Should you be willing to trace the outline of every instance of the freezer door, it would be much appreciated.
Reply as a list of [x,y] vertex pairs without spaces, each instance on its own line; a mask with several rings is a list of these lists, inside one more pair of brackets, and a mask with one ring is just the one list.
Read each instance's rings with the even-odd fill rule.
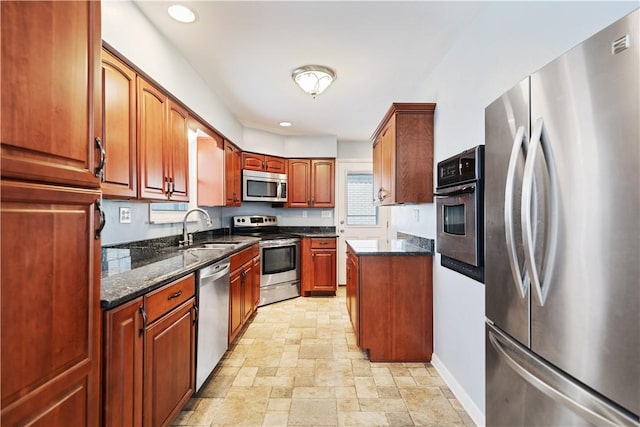
[[522,179],[529,138],[529,79],[527,78],[496,100],[485,109],[485,289],[486,317],[507,333],[525,345],[529,346],[529,300],[528,279],[525,275],[520,216]]
[[531,349],[541,357],[636,415],[640,414],[640,129],[639,125],[640,63],[640,10],[599,33],[531,76],[531,129],[530,153],[539,147],[531,167],[531,182],[524,180],[524,191],[530,183],[536,187],[529,200],[523,195],[522,216],[525,245],[530,244],[532,255],[527,258],[530,276],[539,278],[540,286],[536,292],[536,280],[532,280]]
[[487,365],[486,378],[488,391],[486,401],[486,425],[494,427],[533,426],[638,426],[637,420],[617,408],[605,399],[565,375],[487,323],[486,332],[486,361]]

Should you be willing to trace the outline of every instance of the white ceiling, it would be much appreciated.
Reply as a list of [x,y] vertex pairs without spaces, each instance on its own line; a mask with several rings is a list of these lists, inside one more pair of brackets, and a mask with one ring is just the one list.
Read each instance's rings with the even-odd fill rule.
[[[138,7],[169,41],[177,47],[228,108],[244,126],[284,135],[335,135],[339,141],[367,141],[392,102],[434,102],[416,95],[416,88],[422,84],[455,41],[456,37],[484,6],[483,2],[397,1],[354,2],[338,1],[179,1],[174,2],[133,0]],[[292,69],[309,64],[318,64],[332,67],[339,77],[325,92],[314,99],[296,86],[291,78]],[[187,4],[197,11],[198,19],[194,24],[183,24],[173,21],[165,11],[173,3]],[[282,121],[292,121],[293,127],[283,128],[277,124]]]

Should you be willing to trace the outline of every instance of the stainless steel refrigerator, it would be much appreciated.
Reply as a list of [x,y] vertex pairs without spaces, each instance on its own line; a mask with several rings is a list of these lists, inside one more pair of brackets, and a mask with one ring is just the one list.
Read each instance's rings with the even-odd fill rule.
[[531,75],[488,106],[485,111],[486,177],[485,186],[486,362],[486,421],[488,426],[509,426],[640,425],[640,54],[640,11],[636,10]]

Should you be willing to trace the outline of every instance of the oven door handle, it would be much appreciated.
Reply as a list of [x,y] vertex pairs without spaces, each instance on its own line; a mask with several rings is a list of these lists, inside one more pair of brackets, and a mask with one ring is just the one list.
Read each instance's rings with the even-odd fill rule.
[[476,186],[477,185],[473,184],[468,186],[456,187],[448,191],[446,190],[439,192],[434,192],[434,196],[439,197],[449,197],[464,194],[473,194],[476,190]]
[[281,239],[267,240],[263,240],[258,243],[261,248],[267,248],[282,247],[298,245],[300,240],[297,238],[293,239]]

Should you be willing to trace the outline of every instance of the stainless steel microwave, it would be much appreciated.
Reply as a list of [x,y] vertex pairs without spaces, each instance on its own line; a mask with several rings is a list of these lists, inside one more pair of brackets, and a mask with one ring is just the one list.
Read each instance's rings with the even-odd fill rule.
[[283,203],[287,201],[287,178],[286,174],[282,174],[265,172],[248,170],[243,170],[243,194],[242,201],[259,201],[277,203]]

